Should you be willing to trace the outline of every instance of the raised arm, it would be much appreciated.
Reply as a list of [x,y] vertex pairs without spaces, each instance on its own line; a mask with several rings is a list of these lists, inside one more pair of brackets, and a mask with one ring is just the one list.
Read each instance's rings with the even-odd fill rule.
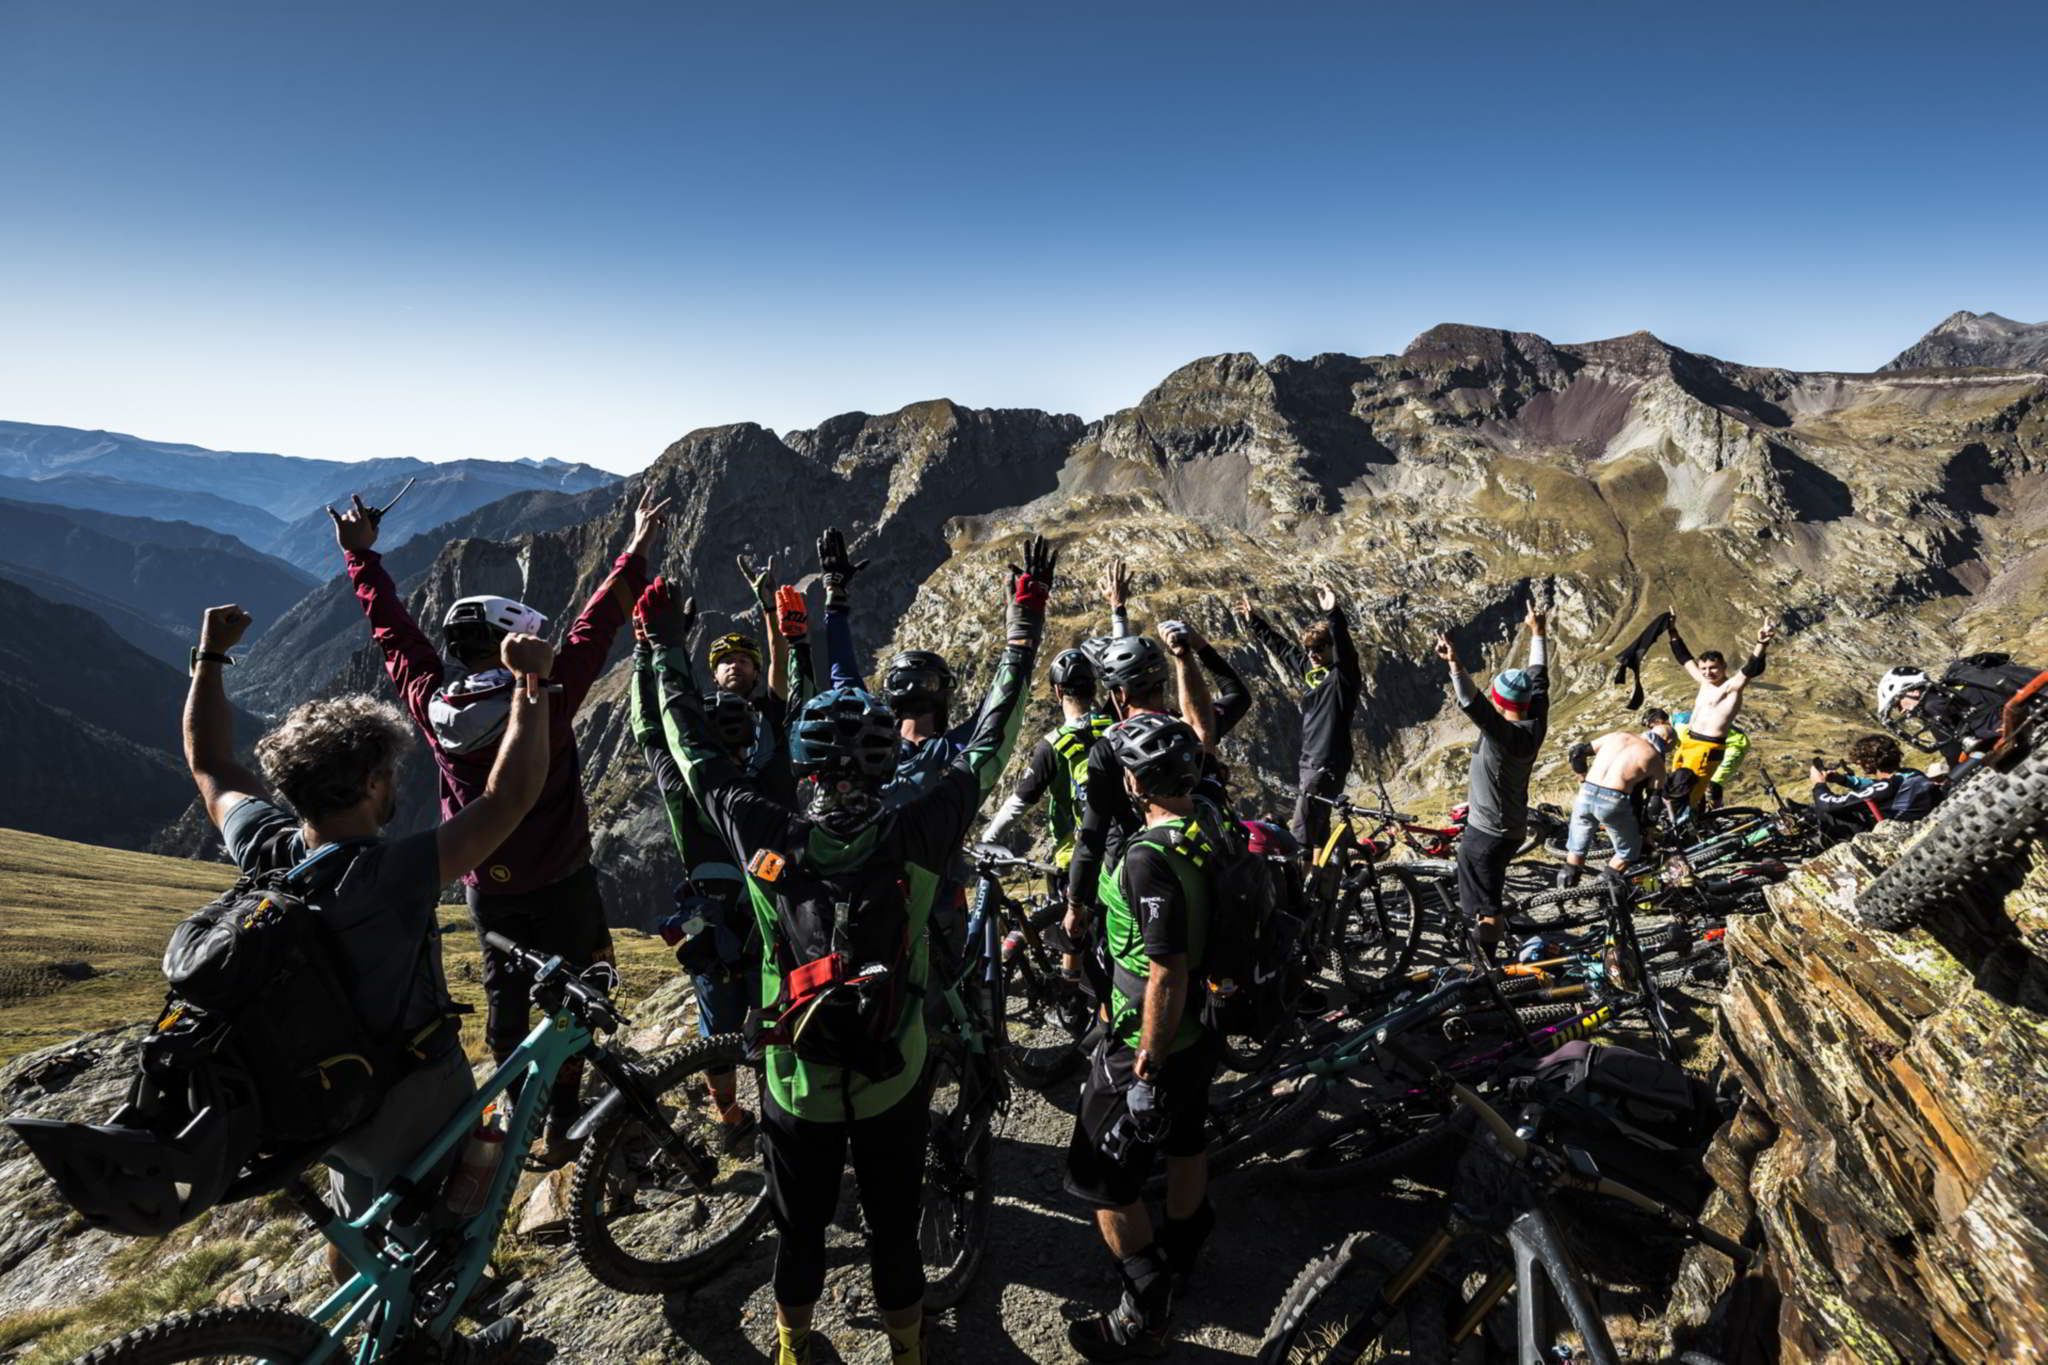
[[778,697],[788,699],[789,642],[780,631],[776,603],[777,587],[774,581],[774,559],[771,555],[765,564],[757,569],[745,555],[738,555],[736,562],[758,605],[768,654],[767,689]]
[[243,764],[234,752],[233,712],[224,687],[223,672],[228,651],[242,639],[253,617],[237,605],[211,607],[204,613],[197,654],[193,662],[183,718],[184,751],[189,770],[210,821],[219,829],[229,813],[246,798],[265,795],[267,788],[260,776]]
[[785,656],[790,661],[789,676],[788,711],[793,716],[816,692],[814,657],[808,636],[808,606],[804,594],[792,585],[782,585],[775,592],[775,629],[785,642]]
[[489,859],[514,833],[539,796],[546,779],[550,755],[550,698],[539,686],[553,671],[555,652],[547,642],[531,635],[511,634],[501,644],[502,664],[523,681],[511,699],[507,726],[483,794],[467,804],[439,828],[437,842],[442,880],[459,879]]
[[825,596],[825,628],[830,681],[833,687],[864,687],[850,628],[850,582],[867,564],[868,560],[852,561],[843,534],[836,528],[828,528],[819,538],[818,555]]
[[1109,609],[1109,638],[1121,638],[1131,634],[1127,605],[1130,579],[1128,567],[1124,560],[1119,558],[1112,561],[1104,575],[1103,586]]
[[1249,590],[1240,593],[1235,612],[1258,644],[1275,658],[1290,675],[1298,678],[1305,674],[1309,666],[1306,653],[1255,609]]
[[1318,604],[1323,610],[1331,632],[1332,646],[1337,671],[1355,689],[1363,683],[1360,659],[1349,626],[1348,619],[1335,590],[1326,586],[1319,591]]
[[359,495],[354,495],[351,508],[343,513],[328,507],[351,587],[372,627],[372,638],[383,654],[386,670],[404,706],[421,728],[430,729],[427,714],[428,703],[444,677],[445,667],[438,649],[413,620],[396,585],[373,548],[378,535],[381,511],[364,503]]
[[1503,740],[1514,732],[1514,727],[1484,698],[1479,695],[1471,679],[1458,661],[1455,650],[1447,634],[1440,631],[1435,640],[1435,653],[1446,665],[1455,703],[1480,731]]
[[1675,609],[1669,609],[1666,614],[1669,619],[1667,630],[1670,650],[1674,658],[1696,682],[1704,683],[1704,676],[1689,647],[1681,636]]
[[1767,652],[1775,634],[1774,627],[1766,622],[1757,632],[1755,649],[1750,658],[1745,661],[1735,678],[1730,680],[1730,688],[1737,693],[1744,691],[1751,680],[1762,675],[1767,665]]
[[1252,704],[1252,694],[1243,677],[1224,655],[1210,643],[1198,637],[1195,654],[1205,670],[1216,679],[1212,712],[1218,741],[1227,736],[1250,711]]
[[1202,639],[1192,627],[1178,621],[1166,623],[1161,629],[1175,674],[1178,708],[1205,747],[1213,754],[1222,737],[1214,702],[1211,696],[1206,675],[1194,655]]
[[619,628],[625,623],[647,581],[647,566],[670,502],[656,497],[651,481],[635,509],[633,531],[626,548],[570,628],[556,662],[556,679],[562,686],[561,698],[566,716],[578,711],[598,677],[603,673]]

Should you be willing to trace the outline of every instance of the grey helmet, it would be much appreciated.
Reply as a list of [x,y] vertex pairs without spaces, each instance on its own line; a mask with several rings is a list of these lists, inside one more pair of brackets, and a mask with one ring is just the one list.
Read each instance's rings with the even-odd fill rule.
[[1101,686],[1141,692],[1149,691],[1163,686],[1168,676],[1167,656],[1162,646],[1149,636],[1134,635],[1115,638],[1109,641],[1098,659],[1098,676]]
[[1200,781],[1203,767],[1203,745],[1192,727],[1178,717],[1150,712],[1132,716],[1110,728],[1104,737],[1116,762],[1134,776],[1141,790],[1151,796],[1179,797],[1191,793]]

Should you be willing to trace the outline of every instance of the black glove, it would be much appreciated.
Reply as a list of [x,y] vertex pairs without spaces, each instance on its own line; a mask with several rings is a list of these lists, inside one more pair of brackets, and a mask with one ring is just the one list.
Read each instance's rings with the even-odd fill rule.
[[1022,567],[1011,565],[1011,601],[1006,620],[1006,638],[1012,641],[1026,641],[1035,644],[1041,637],[1048,596],[1054,581],[1058,552],[1043,536],[1026,541]]
[[1151,1081],[1140,1079],[1134,1081],[1125,1096],[1126,1108],[1101,1140],[1101,1150],[1111,1161],[1120,1161],[1137,1145],[1155,1145],[1164,1140],[1170,1126],[1170,1118],[1158,1087]]
[[838,528],[828,528],[818,539],[818,556],[820,569],[824,584],[827,609],[844,612],[849,604],[848,586],[853,577],[870,562],[864,559],[856,563],[851,560],[843,535]]

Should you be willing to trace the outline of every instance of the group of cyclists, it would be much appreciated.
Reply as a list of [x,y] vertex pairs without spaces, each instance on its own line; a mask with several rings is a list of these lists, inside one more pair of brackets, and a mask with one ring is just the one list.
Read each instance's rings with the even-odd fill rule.
[[[572,724],[625,626],[633,631],[630,724],[667,818],[683,873],[664,932],[694,984],[700,1032],[755,1040],[757,1113],[744,1105],[735,1071],[707,1073],[705,1096],[730,1152],[758,1151],[779,1236],[774,1275],[776,1365],[833,1359],[813,1324],[844,1167],[855,1171],[877,1307],[894,1365],[924,1361],[924,1272],[916,1237],[928,1113],[927,1024],[932,935],[956,932],[969,875],[961,850],[1010,761],[1038,669],[1060,557],[1043,538],[1023,542],[1005,579],[985,692],[968,700],[949,661],[926,649],[895,653],[870,682],[853,647],[858,562],[837,529],[817,540],[826,659],[818,677],[806,594],[741,558],[760,624],[693,649],[698,613],[687,586],[648,574],[668,504],[650,492],[638,502],[625,548],[556,647],[541,612],[503,597],[464,597],[445,612],[438,643],[413,620],[377,552],[378,510],[361,502],[331,515],[348,576],[403,710],[359,694],[304,702],[255,747],[260,775],[237,760],[223,674],[250,618],[235,606],[208,611],[193,657],[184,746],[207,813],[244,871],[291,865],[330,844],[348,855],[320,906],[342,933],[361,1012],[421,1040],[419,1061],[370,1122],[327,1155],[334,1201],[360,1211],[474,1092],[440,963],[436,906],[442,884],[460,879],[476,927],[580,968],[612,957]],[[1089,1361],[1159,1357],[1216,1216],[1207,1194],[1207,1104],[1220,1053],[1201,966],[1227,902],[1217,872],[1247,837],[1221,744],[1252,708],[1252,689],[1227,656],[1184,621],[1133,629],[1128,571],[1118,562],[1104,575],[1108,632],[1055,652],[1045,673],[1061,721],[1039,738],[980,839],[1002,841],[1041,803],[1066,899],[1059,960],[1097,1016],[1066,1161],[1066,1189],[1091,1211],[1122,1288],[1114,1303],[1070,1326],[1072,1348]],[[1596,831],[1606,831],[1617,870],[1643,856],[1646,795],[1697,811],[1717,800],[1748,742],[1737,722],[1748,683],[1764,673],[1771,627],[1733,674],[1720,652],[1691,653],[1666,614],[1671,653],[1698,687],[1691,709],[1573,746],[1579,788],[1562,878],[1580,876]],[[1434,641],[1450,695],[1477,733],[1456,860],[1456,900],[1480,945],[1502,941],[1504,882],[1531,821],[1530,778],[1550,722],[1548,611],[1530,607],[1526,661],[1475,685],[1446,633]],[[1326,586],[1306,627],[1290,632],[1241,596],[1235,612],[1299,701],[1299,776],[1288,846],[1306,861],[1329,839],[1331,802],[1348,780],[1364,680],[1345,609]],[[1867,817],[1915,819],[1935,790],[1883,733],[1851,746],[1855,775],[1814,766],[1814,806],[1834,832]],[[442,823],[429,833],[382,841],[411,730],[422,736],[438,770]],[[483,980],[489,1049],[502,1062],[529,1031],[529,980],[487,947]],[[576,1160],[582,1076],[564,1067],[549,1099],[544,1163]],[[1884,711],[1926,719],[1954,690],[1894,673],[1881,691]],[[1163,1165],[1163,1205],[1156,1219],[1144,1196]]]

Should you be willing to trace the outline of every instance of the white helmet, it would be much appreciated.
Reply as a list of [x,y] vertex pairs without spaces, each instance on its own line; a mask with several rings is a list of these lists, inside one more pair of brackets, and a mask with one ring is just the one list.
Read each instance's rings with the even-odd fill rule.
[[1888,671],[1878,682],[1876,692],[1877,714],[1881,721],[1888,721],[1899,700],[1908,692],[1928,687],[1931,681],[1925,671],[1909,666],[1897,666]]
[[547,627],[547,616],[515,600],[496,596],[472,596],[460,599],[451,605],[443,619],[444,634],[452,627],[476,624],[487,625],[505,633],[539,634]]
[[506,727],[512,694],[518,682],[510,670],[496,668],[477,672],[442,686],[429,701],[428,717],[437,747],[449,754],[466,754],[489,748],[497,742]]

